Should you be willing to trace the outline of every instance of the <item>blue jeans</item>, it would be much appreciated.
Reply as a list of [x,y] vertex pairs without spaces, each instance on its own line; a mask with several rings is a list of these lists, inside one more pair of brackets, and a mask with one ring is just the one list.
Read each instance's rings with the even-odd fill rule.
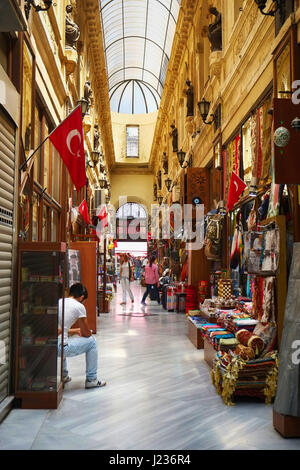
[[154,290],[155,296],[158,303],[160,303],[160,299],[159,292],[158,288],[156,284],[147,284],[146,286],[146,290],[143,296],[142,301],[143,302],[145,302],[147,296],[148,296],[149,293],[149,297],[152,290],[153,288]]
[[138,267],[136,269],[136,279],[140,279],[141,277],[141,269],[142,268]]
[[130,283],[129,279],[125,277],[121,277],[121,284],[123,292],[123,302],[126,303],[126,292],[128,293],[131,300],[134,300],[134,297],[130,287]]
[[[63,375],[64,377],[68,376],[68,371],[66,357],[72,357],[86,353],[86,379],[91,381],[97,379],[97,371],[98,357],[97,344],[93,335],[89,337],[72,337],[68,338],[68,344],[65,345],[63,354],[64,358],[63,367]],[[58,353],[61,354],[61,342],[58,345]]]

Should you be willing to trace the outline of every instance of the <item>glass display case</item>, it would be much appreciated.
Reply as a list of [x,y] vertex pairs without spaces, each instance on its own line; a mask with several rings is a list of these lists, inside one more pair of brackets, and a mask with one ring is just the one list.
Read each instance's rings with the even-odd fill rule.
[[58,298],[64,298],[66,283],[66,243],[37,242],[19,243],[19,264],[17,338],[16,375],[16,398],[21,399],[22,408],[56,409],[61,399],[63,386],[62,381],[62,355],[58,355]]

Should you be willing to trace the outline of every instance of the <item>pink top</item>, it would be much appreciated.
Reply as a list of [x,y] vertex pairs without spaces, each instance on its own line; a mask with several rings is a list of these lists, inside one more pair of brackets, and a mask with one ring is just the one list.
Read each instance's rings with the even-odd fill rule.
[[150,264],[147,264],[145,268],[145,280],[146,284],[155,284],[159,281],[158,270],[157,265],[153,263],[151,267]]

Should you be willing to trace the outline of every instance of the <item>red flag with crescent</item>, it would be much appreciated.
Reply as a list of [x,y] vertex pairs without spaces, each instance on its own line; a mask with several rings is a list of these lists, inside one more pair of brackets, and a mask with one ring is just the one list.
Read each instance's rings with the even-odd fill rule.
[[233,172],[232,171],[230,182],[228,194],[227,207],[228,210],[232,210],[234,206],[234,205],[238,200],[240,196],[244,190],[247,186],[242,179],[241,179]]
[[82,187],[86,185],[85,153],[84,154],[82,119],[81,109],[79,105],[48,137],[60,155],[68,169],[71,178],[75,186],[78,192]]
[[108,222],[107,218],[108,216],[106,208],[106,206],[103,206],[99,213],[98,212],[97,216],[101,222],[101,225],[103,228],[108,226]]
[[80,205],[79,205],[78,209],[83,218],[87,224],[91,224],[86,200],[84,199]]

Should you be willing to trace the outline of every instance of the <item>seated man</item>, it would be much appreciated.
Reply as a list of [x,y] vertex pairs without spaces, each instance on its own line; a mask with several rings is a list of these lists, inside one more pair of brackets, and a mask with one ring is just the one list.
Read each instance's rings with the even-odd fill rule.
[[[65,298],[64,313],[64,330],[63,334],[64,362],[63,379],[64,383],[69,382],[71,379],[68,374],[66,358],[75,356],[86,353],[86,377],[85,388],[89,388],[102,387],[106,385],[106,381],[99,381],[97,378],[97,362],[98,358],[97,345],[96,341],[88,327],[86,315],[86,310],[83,304],[88,297],[88,293],[85,287],[80,283],[76,283],[71,286],[69,293],[69,297]],[[62,299],[59,299],[59,335],[62,331]],[[69,329],[78,320],[79,329]],[[58,346],[58,352],[61,353],[61,337],[60,335]],[[75,334],[79,334],[79,337],[69,337]]]

